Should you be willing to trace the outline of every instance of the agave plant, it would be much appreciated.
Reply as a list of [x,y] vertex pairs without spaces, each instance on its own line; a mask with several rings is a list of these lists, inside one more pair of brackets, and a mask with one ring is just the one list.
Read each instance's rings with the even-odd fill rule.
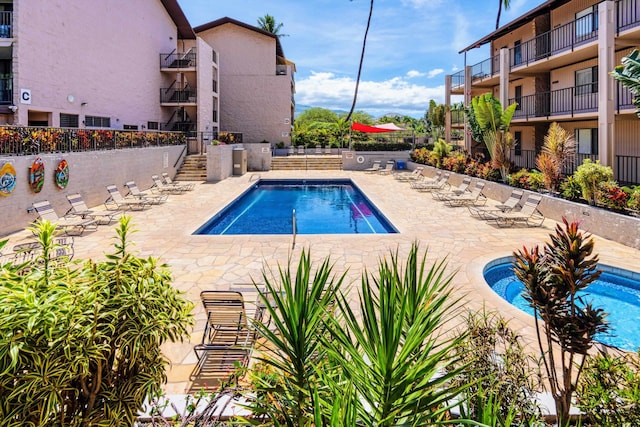
[[570,223],[563,218],[564,227],[558,223],[554,234],[550,235],[551,242],[546,244],[542,253],[537,246],[530,249],[524,248],[514,253],[515,259],[513,266],[516,276],[524,283],[525,289],[524,297],[534,310],[539,347],[543,357],[544,366],[555,403],[559,425],[564,426],[569,420],[569,411],[572,397],[576,389],[589,349],[593,346],[595,334],[606,332],[607,327],[604,310],[594,307],[577,295],[600,276],[601,272],[597,270],[598,256],[593,254],[594,242],[590,235],[585,235],[579,230],[577,220]]

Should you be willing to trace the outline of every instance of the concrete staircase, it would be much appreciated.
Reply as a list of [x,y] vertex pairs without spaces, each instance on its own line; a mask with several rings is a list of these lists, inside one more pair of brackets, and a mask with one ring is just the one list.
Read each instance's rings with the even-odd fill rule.
[[206,154],[196,154],[192,155],[187,155],[182,165],[179,169],[173,181],[205,181],[207,177],[206,164]]
[[271,166],[271,170],[342,170],[342,157],[334,155],[295,155],[291,156],[280,156],[272,157]]

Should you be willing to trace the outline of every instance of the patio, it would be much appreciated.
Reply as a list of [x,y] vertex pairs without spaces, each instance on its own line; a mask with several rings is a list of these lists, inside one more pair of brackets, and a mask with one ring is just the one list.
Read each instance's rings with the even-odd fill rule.
[[[546,242],[556,223],[548,219],[541,228],[502,228],[471,218],[466,208],[451,208],[433,200],[430,195],[412,190],[408,183],[398,181],[389,176],[359,172],[327,171],[272,171],[230,178],[214,184],[198,184],[195,190],[181,195],[171,195],[166,203],[147,210],[132,213],[134,228],[140,230],[132,236],[136,251],[143,256],[155,256],[170,265],[176,287],[196,304],[196,325],[190,340],[165,346],[164,351],[171,363],[166,390],[169,394],[183,393],[190,388],[189,376],[196,363],[193,347],[200,341],[204,327],[204,315],[199,296],[202,290],[227,290],[245,286],[253,280],[261,283],[263,270],[286,264],[290,256],[295,264],[302,247],[310,248],[312,258],[318,262],[330,255],[336,275],[348,270],[346,284],[358,285],[364,267],[375,273],[379,258],[398,248],[401,257],[407,253],[413,241],[418,241],[422,249],[428,248],[428,260],[448,258],[448,271],[456,273],[453,283],[456,293],[465,297],[465,306],[472,309],[495,309],[511,321],[514,329],[519,331],[532,352],[536,350],[532,319],[502,300],[485,285],[482,276],[483,267],[493,259],[510,255],[516,249]],[[265,178],[351,178],[398,229],[399,234],[373,235],[298,235],[293,249],[290,235],[248,236],[219,236],[191,235],[197,228],[252,184],[259,176]],[[106,226],[75,240],[75,259],[103,259],[105,252],[111,252],[114,234],[113,226]],[[631,270],[636,268],[640,251],[596,236],[596,250],[602,263]],[[9,236],[12,245],[29,236],[29,232],[22,232]]]

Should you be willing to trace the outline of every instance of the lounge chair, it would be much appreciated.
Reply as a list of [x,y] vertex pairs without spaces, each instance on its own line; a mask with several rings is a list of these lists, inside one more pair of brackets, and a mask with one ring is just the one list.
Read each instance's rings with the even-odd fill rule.
[[189,190],[185,187],[172,185],[168,185],[163,182],[158,175],[152,175],[152,179],[154,184],[151,188],[151,192],[156,192],[162,194],[182,194]]
[[303,145],[301,145],[297,147],[297,154],[300,155],[305,155],[305,146]]
[[433,191],[432,195],[434,199],[442,201],[454,196],[463,194],[465,192],[469,191],[469,187],[471,183],[471,177],[465,176],[459,186],[452,190],[445,190]]
[[123,197],[115,185],[107,185],[106,188],[110,195],[108,199],[104,203],[106,209],[113,210],[121,209],[126,210],[142,210],[147,208],[151,206],[150,202],[146,200],[134,198],[127,198]]
[[381,167],[381,161],[379,160],[375,160],[370,168],[368,168],[364,169],[364,172],[369,173],[375,173],[379,171]]
[[495,221],[496,224],[501,227],[505,227],[514,226],[516,223],[525,225],[529,227],[536,226],[541,226],[545,219],[544,215],[538,211],[538,206],[543,196],[534,193],[529,195],[519,211],[497,212],[487,214],[487,221]]
[[468,206],[476,206],[485,205],[487,198],[481,193],[484,189],[485,185],[485,181],[477,181],[473,188],[470,192],[466,192],[458,195],[452,195],[448,197],[443,200],[446,205],[451,207]]
[[82,235],[86,229],[91,229],[95,230],[97,227],[97,222],[93,219],[84,219],[78,216],[64,217],[59,217],[54,210],[49,201],[45,200],[38,202],[34,202],[32,205],[42,221],[46,220],[57,226],[64,234],[71,235]]
[[168,198],[168,194],[159,194],[155,195],[146,193],[145,192],[141,192],[134,181],[125,182],[125,186],[128,188],[129,194],[138,199],[145,200],[152,204],[160,204],[166,202]]
[[394,178],[400,181],[409,181],[422,179],[422,173],[424,169],[423,167],[419,166],[420,167],[416,167],[413,171],[407,173],[407,172],[398,173],[394,174]]
[[188,191],[192,190],[196,187],[194,183],[179,183],[172,181],[172,180],[168,173],[164,172],[163,171],[162,176],[163,180],[166,185],[179,187],[184,188]]
[[[42,243],[34,240],[14,245],[12,249],[13,256],[6,254],[7,259],[12,258],[11,260],[14,265],[19,266],[19,274],[27,273],[35,264],[39,265],[43,263],[42,252]],[[55,262],[66,263],[73,259],[74,253],[74,238],[71,236],[58,236],[53,238],[53,245],[48,252],[49,262]]]
[[438,180],[434,181],[428,180],[424,180],[412,181],[410,184],[411,188],[418,191],[427,192],[437,191],[442,190],[450,186],[448,182],[450,176],[450,172],[445,172]]
[[392,173],[394,169],[394,162],[392,161],[387,161],[387,162],[384,168],[383,168],[380,169],[376,172],[382,175],[387,175]]
[[495,204],[491,206],[479,206],[467,205],[470,215],[480,219],[486,219],[496,212],[508,212],[513,210],[521,200],[524,192],[520,189],[514,189],[508,198],[503,203]]
[[116,210],[103,210],[101,211],[89,209],[82,197],[79,193],[73,193],[66,196],[72,208],[66,214],[79,216],[84,219],[90,218],[95,220],[98,225],[106,225],[110,223],[122,214],[122,211]]

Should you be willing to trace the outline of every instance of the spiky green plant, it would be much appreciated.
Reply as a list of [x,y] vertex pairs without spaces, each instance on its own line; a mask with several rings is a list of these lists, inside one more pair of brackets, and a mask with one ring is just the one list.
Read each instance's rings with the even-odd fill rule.
[[513,266],[515,274],[525,287],[524,298],[534,310],[535,322],[539,348],[543,356],[543,361],[551,392],[555,402],[559,425],[564,426],[569,422],[569,411],[572,399],[590,348],[593,344],[595,335],[607,331],[604,310],[592,306],[590,302],[586,302],[576,294],[598,278],[601,272],[597,270],[598,256],[593,254],[594,242],[590,235],[580,232],[577,220],[570,223],[563,217],[564,228],[560,223],[556,227],[555,234],[550,235],[551,241],[545,245],[543,254],[536,245],[531,249],[524,248],[514,253],[515,259]]

